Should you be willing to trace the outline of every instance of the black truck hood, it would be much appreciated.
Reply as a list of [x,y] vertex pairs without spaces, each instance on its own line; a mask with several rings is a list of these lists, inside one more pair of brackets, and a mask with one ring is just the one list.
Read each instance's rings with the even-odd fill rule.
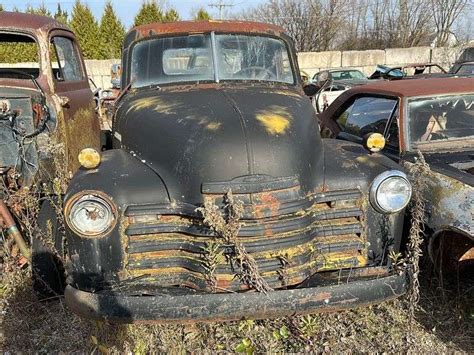
[[322,147],[314,112],[309,100],[300,90],[260,85],[251,86],[214,85],[182,88],[178,90],[143,89],[127,94],[119,105],[115,119],[114,136],[121,140],[122,148],[132,153],[160,175],[172,200],[196,203],[202,202],[202,184],[228,182],[237,178],[249,175],[263,179],[298,177],[303,190],[309,192],[323,182],[322,161]]

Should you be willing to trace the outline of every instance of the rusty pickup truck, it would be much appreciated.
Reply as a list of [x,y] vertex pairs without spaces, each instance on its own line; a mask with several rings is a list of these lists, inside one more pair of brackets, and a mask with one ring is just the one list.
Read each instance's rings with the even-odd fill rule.
[[82,316],[114,322],[185,321],[274,317],[285,314],[350,308],[398,297],[406,291],[409,284],[409,271],[394,267],[390,254],[399,251],[405,208],[411,197],[411,185],[398,165],[383,155],[371,154],[357,144],[321,139],[314,110],[303,90],[293,43],[281,27],[253,22],[202,21],[144,25],[132,29],[126,36],[123,46],[121,92],[115,103],[113,122],[113,149],[101,153],[89,147],[80,154],[81,167],[72,179],[65,197],[63,213],[66,224],[68,286],[65,290],[65,299],[70,308]]
[[[68,180],[79,167],[77,156],[84,147],[100,148],[100,136],[99,121],[94,110],[94,102],[81,52],[74,35],[68,28],[48,17],[20,13],[0,12],[0,191],[0,219],[2,228],[16,241],[26,256],[30,257],[30,250],[22,235],[22,225],[20,216],[24,211],[26,196],[33,193],[41,201],[39,225],[45,227],[45,216],[51,216],[54,197],[45,198],[45,194],[54,190],[57,196],[64,194]],[[35,231],[31,236],[34,288],[40,295],[48,297],[63,287],[63,276],[61,272],[50,273],[50,266],[55,263],[52,259],[50,250]],[[48,241],[59,248],[62,237],[56,219],[52,219],[51,227],[55,239]],[[25,216],[29,224],[35,213]],[[63,177],[63,181],[57,181],[57,177]],[[58,183],[56,187],[51,186],[54,181]]]

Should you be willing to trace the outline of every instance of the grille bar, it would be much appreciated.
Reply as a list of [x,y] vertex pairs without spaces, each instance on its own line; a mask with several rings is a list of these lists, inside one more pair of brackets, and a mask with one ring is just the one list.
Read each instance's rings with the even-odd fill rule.
[[[271,287],[281,287],[298,284],[319,270],[332,270],[365,266],[367,262],[362,210],[360,206],[361,193],[357,190],[323,192],[301,198],[299,188],[292,187],[286,190],[272,191],[249,195],[233,195],[244,203],[245,213],[237,238],[247,252],[255,259],[260,273]],[[227,260],[215,267],[214,273],[218,286],[224,289],[240,290],[246,287],[234,277],[239,271],[234,259],[235,251],[233,245],[225,245],[224,241],[202,222],[202,218],[196,210],[197,206],[186,204],[163,205],[129,206],[125,212],[125,233],[128,237],[126,270],[129,277],[138,277],[161,286],[181,286],[204,290],[209,290],[207,255],[211,243],[218,243],[217,251]],[[223,195],[204,195],[223,209]]]

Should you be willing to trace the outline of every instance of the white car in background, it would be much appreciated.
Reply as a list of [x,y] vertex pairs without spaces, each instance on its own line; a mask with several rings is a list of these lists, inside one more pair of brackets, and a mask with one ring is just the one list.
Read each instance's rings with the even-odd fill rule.
[[313,104],[317,112],[322,112],[341,94],[345,91],[355,86],[367,84],[369,79],[360,70],[348,68],[339,68],[337,69],[332,69],[318,72],[312,77],[312,82],[316,83],[321,81],[320,76],[323,73],[330,72],[332,79],[332,83],[316,95],[313,99]]

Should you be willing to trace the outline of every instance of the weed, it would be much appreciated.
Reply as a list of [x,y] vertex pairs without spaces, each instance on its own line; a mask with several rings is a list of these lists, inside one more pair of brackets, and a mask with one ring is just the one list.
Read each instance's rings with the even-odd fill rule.
[[422,253],[421,247],[424,239],[424,230],[426,214],[425,213],[425,205],[426,201],[422,191],[426,191],[425,184],[425,179],[430,173],[430,169],[420,151],[414,165],[408,165],[408,171],[411,179],[412,187],[412,197],[409,209],[411,220],[411,224],[408,237],[407,257],[407,261],[413,269],[412,284],[408,293],[408,301],[409,315],[413,318],[420,297],[419,284],[419,276],[420,270],[419,266]]
[[236,260],[239,267],[237,275],[241,282],[251,288],[264,293],[272,290],[260,274],[255,260],[246,250],[244,246],[238,239],[238,235],[241,225],[239,221],[242,216],[244,211],[242,202],[235,199],[230,189],[225,196],[225,201],[224,214],[221,214],[219,207],[212,202],[206,201],[203,207],[197,209],[202,215],[204,219],[203,222],[218,234],[220,241],[232,247],[235,255],[231,255],[231,259]]

